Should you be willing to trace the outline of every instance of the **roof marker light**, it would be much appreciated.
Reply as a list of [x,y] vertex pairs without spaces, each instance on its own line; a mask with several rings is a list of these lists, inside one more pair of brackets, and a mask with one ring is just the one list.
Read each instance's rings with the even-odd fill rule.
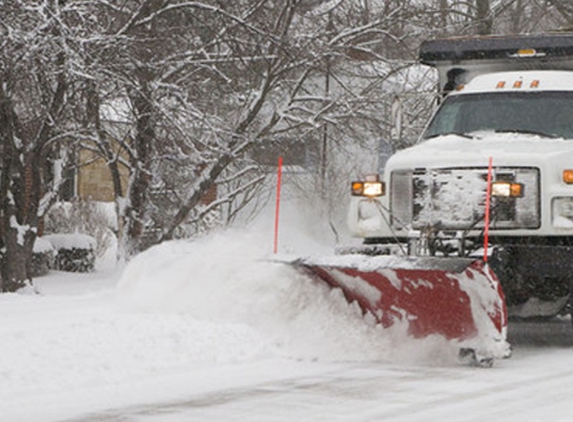
[[510,56],[513,57],[522,58],[535,57],[545,57],[547,53],[543,52],[538,52],[537,50],[533,49],[520,49],[516,52],[517,53]]
[[536,79],[537,80],[533,80],[530,85],[530,88],[538,88],[540,84],[540,81]]
[[506,82],[504,81],[499,81],[496,86],[496,89],[503,89],[505,86]]
[[523,81],[522,80],[518,80],[514,82],[513,87],[514,88],[521,88],[522,86]]
[[537,53],[535,49],[520,49],[519,51],[518,49],[517,55],[520,57],[532,57],[536,55]]

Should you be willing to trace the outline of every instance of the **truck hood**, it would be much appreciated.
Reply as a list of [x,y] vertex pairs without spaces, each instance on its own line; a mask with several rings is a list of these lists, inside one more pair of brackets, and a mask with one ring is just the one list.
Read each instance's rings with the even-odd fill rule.
[[402,169],[431,168],[462,167],[468,166],[475,167],[486,167],[490,156],[495,166],[541,167],[550,162],[554,165],[560,162],[573,164],[573,140],[555,139],[535,135],[512,133],[475,132],[472,139],[457,135],[447,135],[427,140],[415,146],[399,151],[391,157],[386,166],[387,170]]

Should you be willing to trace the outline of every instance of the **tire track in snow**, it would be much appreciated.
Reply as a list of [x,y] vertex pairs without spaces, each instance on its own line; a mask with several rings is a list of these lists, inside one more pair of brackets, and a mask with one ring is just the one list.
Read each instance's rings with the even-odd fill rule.
[[[439,420],[443,422],[450,421],[481,421],[485,420],[508,421],[532,421],[536,420],[543,421],[551,420],[541,410],[547,408],[547,414],[551,414],[559,404],[571,400],[570,393],[573,388],[573,369],[569,369],[565,372],[554,372],[535,376],[515,378],[504,371],[489,379],[486,386],[465,391],[461,393],[446,392],[428,400],[413,404],[391,411],[374,412],[371,420],[417,421]],[[483,383],[484,377],[480,375],[476,383],[476,387]],[[437,383],[446,382],[440,378],[434,378],[432,382]],[[536,419],[532,419],[532,412],[537,414]],[[558,415],[560,419],[568,415]],[[503,381],[508,378],[515,381]]]
[[[350,367],[338,374],[328,373],[321,375],[266,383],[255,386],[224,390],[193,397],[188,400],[175,403],[152,405],[111,411],[85,417],[76,420],[98,422],[171,420],[168,416],[188,421],[201,420],[228,420],[228,415],[235,415],[231,420],[267,421],[318,420],[342,421],[346,420],[361,421],[387,420],[412,422],[433,420],[448,421],[481,421],[485,420],[508,421],[541,421],[554,420],[542,416],[553,412],[556,401],[568,400],[573,382],[573,367],[564,372],[555,368],[547,374],[528,375],[517,377],[507,375],[507,370],[513,371],[520,370],[518,365],[513,368],[502,368],[494,374],[495,369],[463,368],[381,368],[373,364]],[[452,385],[458,384],[463,391],[456,394]],[[537,412],[537,416],[532,413],[532,408]]]
[[[563,339],[557,332],[570,334],[570,327],[562,324],[523,324],[514,335],[516,348],[514,358],[499,362],[492,369],[474,368],[462,366],[434,367],[378,363],[341,363],[336,370],[321,370],[311,375],[271,380],[267,382],[193,395],[189,399],[171,403],[149,404],[99,413],[71,421],[113,422],[200,421],[222,421],[277,422],[298,420],[311,421],[382,421],[410,422],[436,420],[446,422],[495,420],[504,422],[515,421],[570,421],[573,408],[570,393],[573,389],[573,363],[570,338]],[[536,338],[536,330],[548,330],[542,335]]]

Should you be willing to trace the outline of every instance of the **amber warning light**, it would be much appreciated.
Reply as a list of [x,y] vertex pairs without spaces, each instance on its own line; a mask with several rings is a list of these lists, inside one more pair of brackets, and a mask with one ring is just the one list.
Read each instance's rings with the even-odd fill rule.
[[573,169],[565,169],[567,170],[563,170],[563,174],[562,179],[563,177],[563,182],[567,184],[573,184]]

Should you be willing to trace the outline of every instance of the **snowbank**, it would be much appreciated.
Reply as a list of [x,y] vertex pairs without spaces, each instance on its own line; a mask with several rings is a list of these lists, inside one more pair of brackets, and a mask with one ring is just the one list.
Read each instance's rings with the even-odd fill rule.
[[[133,312],[185,314],[206,325],[206,334],[214,322],[229,332],[240,328],[255,333],[252,338],[258,341],[265,339],[265,348],[280,356],[301,359],[353,360],[374,360],[387,358],[390,347],[389,340],[372,321],[365,321],[357,306],[349,306],[339,291],[334,291],[298,273],[284,264],[274,262],[261,249],[267,249],[261,238],[243,231],[216,235],[193,243],[178,241],[157,246],[135,258],[125,271],[118,287],[121,305]],[[245,346],[246,337],[239,340]]]

